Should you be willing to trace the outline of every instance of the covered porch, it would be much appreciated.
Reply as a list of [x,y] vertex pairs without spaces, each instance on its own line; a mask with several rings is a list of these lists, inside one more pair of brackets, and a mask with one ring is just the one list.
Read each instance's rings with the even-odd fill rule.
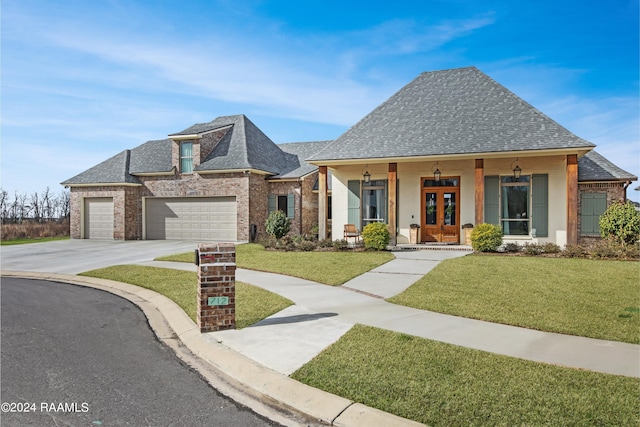
[[561,245],[578,243],[578,183],[577,154],[562,154],[550,153],[546,155],[519,153],[488,153],[483,157],[441,156],[414,158],[340,160],[319,165],[318,209],[319,239],[328,237],[329,200],[328,178],[331,174],[332,218],[333,239],[341,238],[344,224],[354,224],[360,231],[370,222],[382,222],[388,225],[391,237],[391,245],[438,243],[465,244],[464,224],[496,223],[502,226],[506,241],[533,242],[551,242]]

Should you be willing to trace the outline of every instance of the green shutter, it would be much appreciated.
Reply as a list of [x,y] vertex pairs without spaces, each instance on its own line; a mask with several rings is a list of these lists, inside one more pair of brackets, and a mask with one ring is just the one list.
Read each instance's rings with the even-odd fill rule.
[[580,233],[584,235],[600,235],[599,219],[606,209],[606,193],[582,193],[580,203],[581,203],[580,208],[581,215],[580,222],[581,222]]
[[287,197],[287,217],[290,218],[294,218],[295,208],[295,203],[294,194],[288,194]]
[[498,176],[484,176],[484,223],[500,225],[500,218],[499,214],[500,210],[499,201],[499,197],[500,185]]
[[532,213],[531,211],[532,228],[536,228],[536,237],[548,237],[549,232],[548,227],[548,213],[549,209],[548,204],[548,174],[534,174],[532,177]]
[[354,180],[350,180],[348,183],[348,223],[353,224],[359,229],[361,229],[360,204],[360,181]]
[[277,209],[276,206],[277,206],[276,203],[277,200],[275,195],[273,194],[269,194],[268,197],[268,212],[269,214]]

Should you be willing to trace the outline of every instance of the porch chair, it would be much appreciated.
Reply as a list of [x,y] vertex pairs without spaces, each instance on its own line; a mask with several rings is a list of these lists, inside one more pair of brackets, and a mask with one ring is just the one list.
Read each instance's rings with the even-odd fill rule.
[[354,224],[345,224],[344,227],[344,239],[348,241],[348,238],[353,238],[355,239],[355,243],[358,243],[360,239],[360,233]]

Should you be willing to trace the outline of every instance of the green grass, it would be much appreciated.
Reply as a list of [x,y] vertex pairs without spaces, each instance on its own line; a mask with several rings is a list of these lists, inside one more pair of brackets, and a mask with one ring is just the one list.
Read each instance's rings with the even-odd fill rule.
[[296,379],[310,385],[381,410],[433,426],[482,426],[547,425],[582,426],[586,425],[619,426],[639,425],[638,398],[640,380],[537,363],[455,346],[365,326],[356,325],[337,342],[291,376]]
[[428,274],[404,292],[387,300],[394,303],[437,312],[552,332],[640,344],[640,266],[639,262],[532,257],[514,257],[471,255],[442,262]]
[[[112,280],[131,284],[156,291],[177,303],[194,322],[196,321],[197,274],[193,272],[137,265],[119,265],[86,272],[80,275]],[[260,288],[241,282],[236,282],[236,328],[241,329],[257,322],[293,304],[290,300]]]
[[21,238],[8,240],[4,240],[0,241],[0,245],[4,246],[15,245],[27,244],[47,242],[51,241],[62,240],[68,240],[69,236],[64,237],[56,237],[34,238]]
[[[390,252],[377,252],[373,251],[361,252],[290,252],[268,251],[258,244],[243,244],[237,246],[236,261],[239,268],[284,274],[334,286],[339,285],[395,258]],[[156,259],[161,261],[194,262],[194,252],[190,252],[158,258]]]

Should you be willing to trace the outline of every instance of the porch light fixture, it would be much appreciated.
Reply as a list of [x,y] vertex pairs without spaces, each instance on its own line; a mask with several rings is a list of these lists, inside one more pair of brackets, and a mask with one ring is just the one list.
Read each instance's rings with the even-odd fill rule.
[[433,173],[435,182],[439,182],[441,178],[441,171],[437,168],[438,162],[436,162],[435,166],[434,164],[435,170],[434,172],[433,167],[432,168]]
[[[520,180],[522,170],[518,164],[518,157],[512,164],[513,177],[514,181],[519,181],[519,178]],[[515,167],[513,167],[513,163],[515,163]]]
[[369,184],[370,182],[371,176],[367,169],[368,169],[368,165],[367,165],[364,170],[363,177],[363,181],[365,184]]

